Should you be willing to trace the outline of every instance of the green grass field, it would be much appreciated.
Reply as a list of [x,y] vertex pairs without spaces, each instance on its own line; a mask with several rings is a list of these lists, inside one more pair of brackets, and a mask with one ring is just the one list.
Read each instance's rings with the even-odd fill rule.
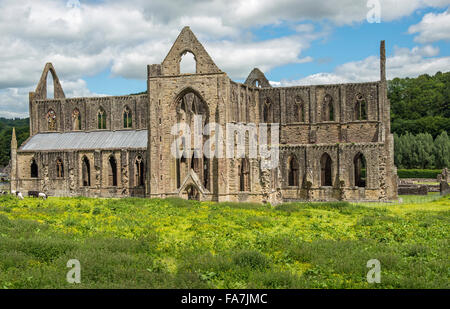
[[[424,197],[404,197],[404,204],[290,203],[273,208],[269,205],[252,204],[195,202],[175,199],[118,199],[50,198],[46,201],[28,198],[22,201],[10,196],[0,197],[0,288],[450,288],[450,210],[450,196],[441,198],[435,194]],[[365,266],[369,259],[378,259],[381,263],[381,284],[369,284],[365,278],[369,269]],[[81,264],[81,284],[66,283],[67,262],[71,259],[78,259]]]

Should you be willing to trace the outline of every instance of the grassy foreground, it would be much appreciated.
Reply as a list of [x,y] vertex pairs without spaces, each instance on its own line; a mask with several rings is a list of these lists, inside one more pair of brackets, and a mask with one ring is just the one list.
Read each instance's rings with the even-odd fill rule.
[[[20,201],[13,197],[0,197],[0,288],[323,288],[450,288],[450,196],[417,202],[410,198],[403,204],[354,205],[346,203],[289,203],[273,208],[268,205],[228,203],[219,204],[171,199],[118,199],[50,198],[46,201],[30,198]],[[371,259],[378,259],[381,263],[381,284],[368,284],[366,262]],[[66,283],[67,263],[71,259],[78,259],[81,264],[81,284]]]

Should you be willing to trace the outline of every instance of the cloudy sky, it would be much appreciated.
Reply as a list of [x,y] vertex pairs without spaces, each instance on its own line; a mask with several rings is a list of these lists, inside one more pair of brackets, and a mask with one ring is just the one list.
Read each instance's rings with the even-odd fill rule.
[[243,81],[254,66],[260,68],[275,86],[374,81],[379,79],[379,42],[386,39],[388,62],[388,77],[414,77],[425,73],[434,74],[438,71],[450,71],[450,0],[204,0],[104,0],[100,1],[74,0],[0,0],[0,117],[28,117],[28,91],[34,91],[46,62],[53,62],[67,97],[106,95],[120,95],[144,91],[146,87],[146,64],[161,63],[182,28],[189,25],[219,67],[235,81]]

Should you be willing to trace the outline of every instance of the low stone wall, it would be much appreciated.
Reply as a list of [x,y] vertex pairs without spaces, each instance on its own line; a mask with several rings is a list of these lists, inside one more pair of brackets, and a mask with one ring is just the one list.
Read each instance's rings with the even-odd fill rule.
[[416,185],[410,184],[406,185],[402,184],[398,186],[398,194],[401,195],[427,195],[428,193],[428,187],[425,185]]
[[441,181],[440,186],[440,195],[443,196],[449,194],[450,194],[450,187],[448,183],[444,181]]

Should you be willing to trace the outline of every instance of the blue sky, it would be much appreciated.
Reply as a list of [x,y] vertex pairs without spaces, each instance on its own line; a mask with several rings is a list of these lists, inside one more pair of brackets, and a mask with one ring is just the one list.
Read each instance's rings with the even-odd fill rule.
[[[379,79],[378,57],[380,40],[386,40],[388,63],[388,77],[414,77],[424,73],[434,74],[438,71],[450,71],[450,0],[281,0],[276,2],[267,0],[220,0],[208,1],[178,0],[128,1],[26,0],[22,1],[0,0],[0,32],[3,38],[0,44],[0,117],[26,117],[28,113],[28,92],[34,90],[46,62],[53,62],[67,97],[107,95],[122,95],[146,90],[146,64],[161,63],[183,26],[189,25],[218,66],[234,80],[242,82],[254,67],[261,68],[274,86],[282,86],[348,82],[365,82]],[[380,5],[381,23],[367,22],[368,2]]]

